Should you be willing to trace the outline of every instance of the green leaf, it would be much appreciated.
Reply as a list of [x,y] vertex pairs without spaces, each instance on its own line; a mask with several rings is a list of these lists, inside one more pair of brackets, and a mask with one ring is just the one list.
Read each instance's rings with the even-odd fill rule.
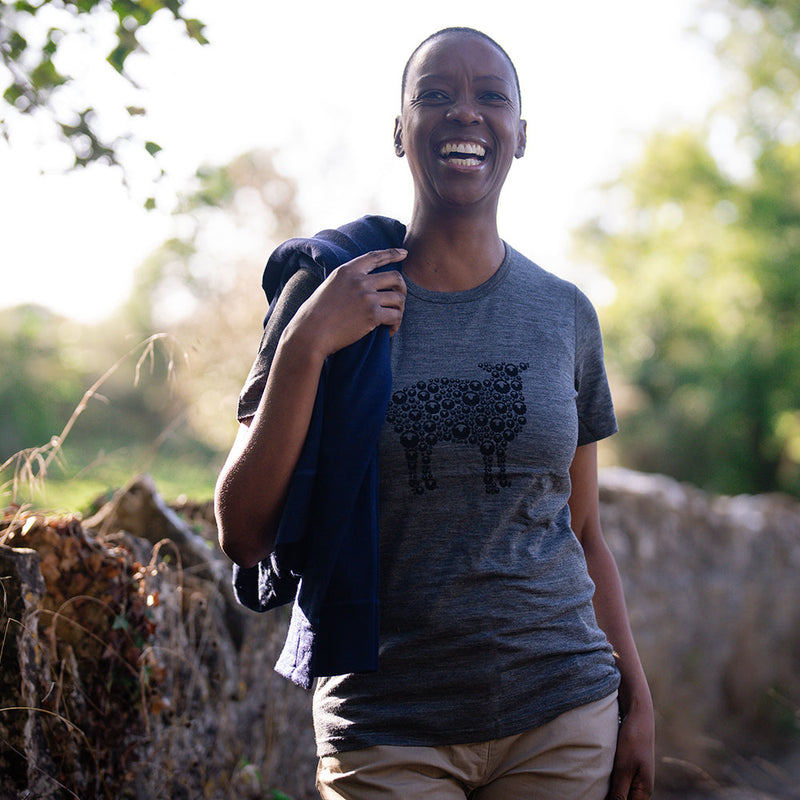
[[9,37],[8,42],[8,56],[10,60],[14,61],[18,59],[28,46],[27,40],[17,31],[13,31]]
[[156,208],[156,201],[154,197],[150,197],[145,201],[144,206],[146,210],[152,210]]
[[185,0],[157,0],[159,7],[169,9],[177,20],[180,18],[180,8],[184,1]]
[[184,19],[184,21],[187,33],[192,39],[203,45],[209,44],[209,40],[205,37],[204,32],[206,26],[199,20],[194,18]]
[[156,3],[144,2],[132,2],[129,0],[115,0],[112,3],[112,9],[117,15],[122,24],[127,19],[135,20],[137,26],[148,24],[152,18],[154,12],[160,6]]
[[113,630],[123,630],[127,631],[130,627],[130,623],[124,615],[120,614],[114,620],[112,627]]
[[3,94],[3,99],[11,105],[15,105],[17,100],[24,95],[24,88],[16,84],[12,84],[7,88]]
[[163,149],[162,147],[156,143],[148,140],[145,144],[145,148],[150,155],[154,156]]
[[45,58],[30,72],[30,77],[32,85],[37,91],[52,89],[67,82],[68,78],[60,73],[58,71],[50,58]]
[[139,48],[139,43],[136,37],[135,31],[128,30],[121,23],[117,28],[116,32],[118,44],[107,57],[107,61],[120,73],[123,71],[124,63],[128,56]]
[[64,37],[64,32],[57,28],[49,28],[47,41],[43,48],[43,52],[49,56],[54,55],[58,48],[60,40]]
[[124,62],[131,51],[120,43],[107,57],[106,60],[113,66],[116,71],[122,73],[124,66]]

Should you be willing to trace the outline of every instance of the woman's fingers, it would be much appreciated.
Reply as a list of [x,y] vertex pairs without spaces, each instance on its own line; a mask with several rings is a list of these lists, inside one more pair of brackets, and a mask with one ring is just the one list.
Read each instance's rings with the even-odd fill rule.
[[619,730],[617,748],[607,800],[648,800],[652,797],[654,782],[654,761],[652,723],[652,716],[648,713],[638,720],[636,714],[628,713],[623,720]]
[[402,318],[404,310],[406,293],[404,284],[402,284],[402,291],[398,290],[377,290],[376,295],[377,301],[380,305],[380,309],[377,313],[378,325],[386,325],[389,329],[390,335],[394,335],[399,328]]
[[[381,267],[404,260],[408,252],[400,248],[391,248],[386,250],[373,251],[358,257],[338,268],[331,277],[349,285],[350,290],[358,297],[363,298],[367,308],[378,308],[403,310],[406,296],[406,286],[401,274],[396,270],[374,271]],[[382,319],[378,324],[393,324]]]
[[399,272],[393,270],[388,272],[372,273],[363,276],[356,294],[348,308],[349,313],[358,316],[363,313],[363,319],[369,328],[364,333],[380,325],[387,325],[390,329],[390,333],[394,334],[399,327],[405,306],[406,286]]
[[396,263],[405,259],[407,255],[407,251],[402,248],[390,248],[388,249],[372,251],[358,257],[342,265],[341,269],[346,268],[366,274],[371,272],[377,268],[392,263]]

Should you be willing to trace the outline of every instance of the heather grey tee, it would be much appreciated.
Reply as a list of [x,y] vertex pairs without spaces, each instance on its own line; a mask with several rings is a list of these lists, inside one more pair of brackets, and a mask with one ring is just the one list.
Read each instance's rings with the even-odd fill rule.
[[596,623],[592,605],[593,589],[581,548],[570,528],[568,471],[577,445],[596,441],[617,431],[604,365],[597,317],[587,298],[573,285],[552,275],[508,247],[503,265],[487,282],[472,290],[452,293],[430,292],[409,282],[404,321],[392,341],[393,393],[380,444],[381,628],[379,672],[318,679],[314,697],[314,719],[319,755],[380,744],[431,745],[485,741],[539,726],[567,710],[607,696],[618,687],[619,678],[610,647]]

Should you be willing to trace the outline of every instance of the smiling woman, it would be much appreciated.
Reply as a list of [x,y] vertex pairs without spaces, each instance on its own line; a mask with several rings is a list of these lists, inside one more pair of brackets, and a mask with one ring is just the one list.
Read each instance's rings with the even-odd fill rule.
[[395,152],[409,161],[415,202],[408,225],[376,216],[280,246],[268,262],[263,284],[271,305],[258,355],[239,400],[240,431],[218,482],[216,500],[221,545],[235,562],[235,588],[243,604],[260,611],[294,599],[291,627],[277,670],[307,688],[317,679],[313,704],[319,760],[318,789],[325,800],[426,797],[460,800],[649,798],[653,783],[653,712],[649,691],[629,628],[620,578],[599,526],[596,442],[616,431],[596,314],[587,298],[575,287],[531,262],[499,238],[497,204],[509,169],[527,144],[516,71],[505,51],[479,31],[460,28],[438,31],[415,50],[405,68],[401,110],[395,125]]
[[[425,220],[434,213],[431,223],[436,227],[435,216],[451,206],[461,206],[463,221],[482,219],[490,224],[495,221],[500,192],[514,157],[523,157],[526,141],[526,122],[520,118],[520,94],[516,71],[506,53],[487,37],[454,29],[448,34],[441,33],[427,40],[413,54],[404,72],[402,110],[395,124],[395,147],[397,154],[407,156],[415,187],[415,204],[412,219]],[[499,266],[496,228],[489,235],[495,245],[495,253],[484,266],[488,271]],[[458,48],[447,45],[456,34],[461,38]],[[414,272],[413,263],[406,265],[405,273]],[[488,243],[485,232],[479,237]],[[414,237],[413,222],[409,234]]]

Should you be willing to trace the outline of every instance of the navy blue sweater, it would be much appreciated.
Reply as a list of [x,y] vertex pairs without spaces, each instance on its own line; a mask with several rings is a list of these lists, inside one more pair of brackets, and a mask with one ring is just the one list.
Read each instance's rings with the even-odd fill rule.
[[[391,372],[388,328],[381,326],[355,343],[328,357],[323,368],[306,439],[294,473],[271,556],[252,568],[234,567],[234,591],[240,603],[256,611],[265,611],[295,600],[287,639],[275,668],[278,673],[309,690],[316,676],[375,671],[378,667],[378,441],[391,394]],[[335,268],[369,251],[402,246],[406,228],[397,220],[367,215],[336,230],[324,230],[309,239],[291,239],[278,247],[267,262],[262,283],[272,311],[277,296],[290,277],[311,259],[323,279]],[[396,269],[395,263],[379,269]]]

